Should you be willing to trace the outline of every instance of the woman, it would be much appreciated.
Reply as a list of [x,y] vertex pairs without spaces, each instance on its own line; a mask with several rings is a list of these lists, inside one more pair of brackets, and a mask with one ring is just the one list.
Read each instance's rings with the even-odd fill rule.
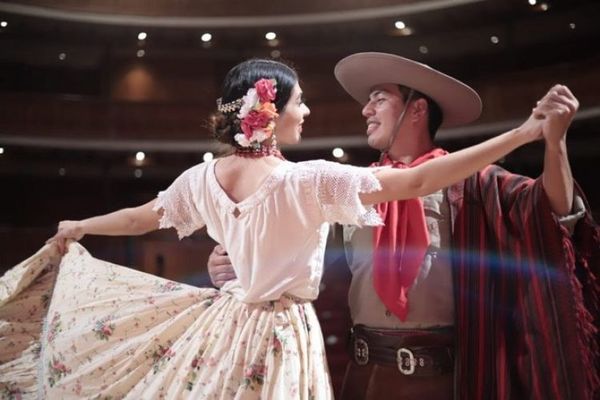
[[[520,128],[480,144],[410,169],[364,169],[322,161],[292,163],[282,159],[274,139],[289,144],[299,142],[304,118],[309,115],[295,71],[283,64],[265,60],[250,60],[237,65],[227,74],[217,112],[213,117],[213,129],[218,139],[234,146],[234,154],[192,167],[179,176],[168,189],[147,204],[80,221],[63,221],[51,242],[63,256],[52,293],[52,276],[39,271],[56,265],[48,249],[11,270],[2,280],[13,289],[0,298],[0,316],[6,320],[33,298],[50,300],[30,313],[45,317],[44,332],[33,339],[18,337],[13,327],[10,338],[17,345],[0,347],[0,379],[9,390],[20,390],[20,394],[53,398],[201,398],[326,399],[332,397],[321,333],[311,302],[317,295],[329,222],[373,226],[381,223],[371,204],[421,196],[461,180],[519,146],[541,136],[541,121],[531,116]],[[180,239],[205,226],[211,238],[225,245],[236,269],[237,279],[225,285],[221,291],[194,288],[93,259],[80,245],[67,243],[87,235],[138,235],[161,228],[175,227]],[[32,323],[34,317],[13,320],[15,326]]]

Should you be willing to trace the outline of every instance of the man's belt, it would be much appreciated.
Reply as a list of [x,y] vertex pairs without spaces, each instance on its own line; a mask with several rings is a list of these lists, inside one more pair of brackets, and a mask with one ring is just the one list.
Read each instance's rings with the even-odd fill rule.
[[441,375],[452,371],[454,363],[454,353],[453,349],[454,339],[453,329],[449,328],[418,330],[404,330],[376,329],[368,328],[362,325],[356,325],[351,329],[350,355],[356,364],[363,366],[372,363],[376,364],[394,366],[404,375],[417,376],[432,376]]

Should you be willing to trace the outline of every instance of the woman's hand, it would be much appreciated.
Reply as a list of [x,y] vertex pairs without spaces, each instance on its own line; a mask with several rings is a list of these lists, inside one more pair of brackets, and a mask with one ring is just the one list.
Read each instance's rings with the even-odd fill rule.
[[67,220],[65,221],[61,221],[58,225],[58,229],[55,235],[51,238],[46,241],[46,243],[55,243],[58,247],[58,249],[61,255],[65,255],[67,248],[67,243],[70,241],[79,241],[85,234],[81,221],[71,221]]

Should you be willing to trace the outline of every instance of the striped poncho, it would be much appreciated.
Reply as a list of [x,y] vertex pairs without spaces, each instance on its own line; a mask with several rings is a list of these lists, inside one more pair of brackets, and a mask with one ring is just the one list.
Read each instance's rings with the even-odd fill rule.
[[598,334],[599,316],[600,229],[588,213],[578,222],[572,237],[558,222],[552,212],[541,181],[511,174],[497,166],[491,166],[448,190],[453,222],[453,266],[455,290],[457,339],[457,380],[455,398],[463,400],[470,399],[587,399],[600,398]]

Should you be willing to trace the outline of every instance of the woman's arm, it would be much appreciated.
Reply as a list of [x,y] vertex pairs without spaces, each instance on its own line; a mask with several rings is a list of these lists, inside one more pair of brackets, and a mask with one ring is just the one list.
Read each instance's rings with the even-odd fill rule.
[[93,217],[79,221],[60,221],[57,233],[47,242],[56,242],[62,255],[65,253],[67,240],[79,240],[87,234],[94,235],[106,235],[110,236],[129,235],[141,235],[159,228],[159,224],[160,214],[152,210],[156,199],[145,204],[132,208],[125,208],[105,215]]
[[360,197],[363,204],[375,204],[395,200],[400,200],[419,197],[432,193],[466,178],[491,163],[501,158],[518,147],[534,140],[541,138],[543,117],[533,113],[528,120],[519,127],[503,134],[471,147],[426,162],[413,168],[403,169],[381,169],[375,173],[381,184],[382,190],[378,192],[361,194]]

